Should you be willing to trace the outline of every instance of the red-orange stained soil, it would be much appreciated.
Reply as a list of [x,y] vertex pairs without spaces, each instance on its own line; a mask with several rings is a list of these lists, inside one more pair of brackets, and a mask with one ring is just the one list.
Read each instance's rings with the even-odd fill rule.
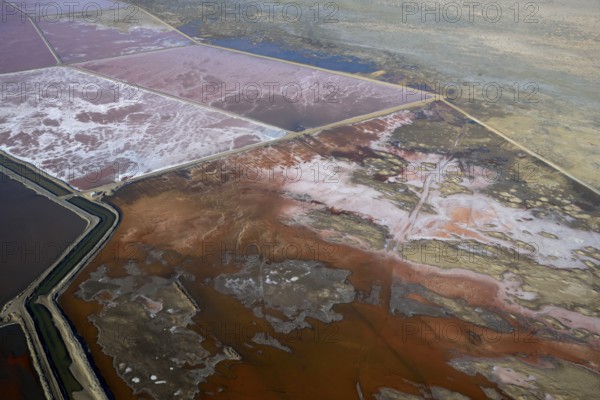
[[[145,273],[169,276],[176,266],[196,275],[195,282],[182,282],[202,309],[195,318],[195,329],[206,337],[213,336],[242,355],[242,361],[229,361],[218,364],[216,373],[201,385],[201,391],[219,399],[357,399],[357,381],[365,398],[372,398],[383,386],[419,395],[419,385],[443,387],[476,399],[485,399],[482,387],[501,389],[481,375],[470,376],[451,367],[447,362],[462,355],[495,358],[519,355],[520,359],[534,364],[547,355],[582,365],[590,361],[600,366],[600,352],[578,344],[546,340],[525,334],[503,334],[452,318],[417,317],[405,318],[391,315],[388,308],[392,278],[420,284],[442,296],[465,300],[471,307],[484,307],[503,316],[503,310],[493,299],[497,288],[491,283],[463,277],[436,275],[375,251],[364,250],[342,244],[335,245],[334,251],[318,251],[332,247],[314,231],[302,225],[285,224],[281,216],[298,202],[286,196],[280,181],[267,179],[251,181],[220,174],[206,174],[210,169],[201,166],[182,173],[173,173],[140,182],[120,190],[110,201],[122,211],[123,219],[112,239],[97,258],[81,273],[59,301],[61,305],[90,346],[95,362],[118,399],[134,399],[131,391],[115,373],[111,359],[102,353],[95,340],[95,331],[86,317],[101,310],[97,304],[84,302],[75,295],[78,287],[101,265],[108,264],[111,277],[123,275],[126,260],[135,259]],[[218,292],[205,282],[209,278],[236,271],[252,244],[260,256],[272,262],[279,262],[286,258],[285,245],[292,243],[314,251],[300,251],[287,258],[322,261],[329,267],[351,270],[349,281],[357,291],[369,293],[374,282],[382,284],[380,306],[356,302],[334,306],[334,310],[343,315],[343,320],[329,325],[309,318],[312,328],[286,335],[270,331],[267,322],[258,318],[238,300]],[[339,152],[357,153],[360,146],[368,145],[377,136],[350,126],[351,134],[339,128],[317,139],[309,138],[231,157],[226,162],[229,171],[240,165],[259,165],[267,169],[274,160],[278,166],[291,164],[293,160],[311,158],[316,148],[323,155]],[[291,353],[260,345],[261,353],[246,346],[256,331],[272,333]],[[144,266],[151,248],[166,250],[170,262],[166,267],[156,263]],[[456,210],[455,220],[465,222],[470,218],[468,209]],[[222,256],[225,251],[235,254],[234,260],[227,264]],[[416,300],[426,303],[425,299],[413,296]],[[266,243],[277,243],[267,248]]]

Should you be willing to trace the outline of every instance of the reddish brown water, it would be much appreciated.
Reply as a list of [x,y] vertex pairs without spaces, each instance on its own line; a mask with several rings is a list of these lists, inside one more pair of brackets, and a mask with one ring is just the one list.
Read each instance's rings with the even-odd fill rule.
[[18,400],[44,400],[46,399],[37,374],[33,366],[32,361],[27,345],[25,336],[19,325],[10,325],[0,329],[0,395],[3,399]]

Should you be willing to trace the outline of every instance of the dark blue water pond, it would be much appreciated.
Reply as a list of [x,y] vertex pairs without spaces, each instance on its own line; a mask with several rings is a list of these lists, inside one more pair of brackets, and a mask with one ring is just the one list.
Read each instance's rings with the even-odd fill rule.
[[[323,68],[350,73],[371,73],[378,70],[376,63],[351,56],[333,55],[325,52],[317,52],[306,50],[298,50],[286,48],[284,44],[271,41],[263,41],[259,43],[253,43],[249,39],[243,38],[222,38],[218,39],[207,39],[208,43],[215,45],[256,54]],[[195,20],[178,28],[182,32],[192,37],[197,36],[200,20]]]

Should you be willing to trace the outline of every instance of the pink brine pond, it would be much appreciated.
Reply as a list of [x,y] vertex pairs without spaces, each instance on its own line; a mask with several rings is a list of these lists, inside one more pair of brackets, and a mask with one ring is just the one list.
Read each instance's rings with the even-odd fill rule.
[[137,89],[127,85],[122,85],[66,67],[53,67],[48,69],[1,75],[0,84],[7,89],[4,101],[0,103],[0,149],[31,164],[79,189],[91,189],[108,183],[121,181],[218,153],[283,136],[285,132],[211,110]]
[[159,21],[140,11],[130,16],[126,12],[116,13],[112,10],[106,10],[96,17],[61,18],[54,21],[50,18],[45,18],[38,22],[40,28],[63,61],[68,63],[85,61],[117,56],[186,45],[191,43],[188,39]]
[[302,66],[201,45],[85,63],[81,67],[106,75],[241,115],[288,130],[297,131],[320,126],[426,99],[424,94],[401,88]]
[[13,72],[50,66],[56,64],[56,60],[40,36],[35,29],[31,21],[16,9],[2,2],[1,6],[0,25],[0,73]]

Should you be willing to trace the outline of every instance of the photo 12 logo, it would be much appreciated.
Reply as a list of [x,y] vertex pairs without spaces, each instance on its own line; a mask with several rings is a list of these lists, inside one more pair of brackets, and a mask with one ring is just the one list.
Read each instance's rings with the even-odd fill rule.
[[436,242],[410,243],[402,243],[398,250],[401,256],[404,261],[412,261],[423,264],[455,264],[458,266],[468,263],[474,263],[478,261],[489,262],[504,262],[508,263],[524,261],[534,258],[539,254],[539,247],[536,243],[530,242],[523,242],[517,241],[509,247],[499,244],[487,243],[466,243],[444,242],[434,241]]
[[[204,23],[291,23],[308,22],[318,24],[327,24],[340,22],[337,17],[340,9],[339,5],[335,2],[315,3],[307,6],[294,2],[236,2],[232,3],[220,2],[202,2],[200,8],[200,15],[194,16]],[[193,14],[198,12],[196,5],[193,4],[194,7],[188,10]]]
[[74,1],[65,0],[61,1],[38,1],[34,2],[30,1],[11,1],[2,3],[2,22],[6,22],[17,17],[24,23],[29,18],[35,22],[52,23],[72,22],[79,21],[90,23],[94,23],[98,22],[102,19],[106,21],[111,20],[116,23],[124,23],[135,24],[139,22],[140,9],[136,5],[119,2],[114,2],[108,5],[106,2],[88,1]]
[[[212,263],[216,266],[232,262],[243,263],[249,259],[258,255],[268,260],[295,259],[312,259],[324,262],[334,262],[339,261],[340,251],[340,246],[333,243],[314,242],[305,237],[302,237],[292,241],[254,241],[242,244],[219,241],[203,240],[200,236],[189,240],[197,239],[197,246],[202,255],[199,259],[204,263]],[[139,263],[143,258],[144,251],[137,242],[123,242],[120,247],[114,247],[113,259],[130,263]]]
[[439,184],[444,183],[452,183],[459,184],[468,182],[471,183],[478,181],[487,184],[491,184],[503,182],[526,183],[536,183],[541,173],[540,164],[535,162],[516,162],[506,165],[496,162],[480,162],[476,164],[454,160],[448,162],[409,162],[402,169],[401,173],[393,178],[395,182],[399,182],[406,183],[419,181],[423,183],[428,180]]
[[224,103],[251,103],[266,102],[272,104],[276,103],[282,100],[288,103],[312,103],[316,104],[323,103],[339,103],[339,86],[333,82],[314,82],[310,86],[296,82],[236,82],[232,83],[218,82],[202,82],[201,86],[202,102],[207,103],[219,102]]
[[402,343],[411,343],[420,342],[421,344],[432,343],[459,343],[467,340],[474,344],[507,342],[520,343],[535,343],[539,341],[537,334],[537,329],[533,326],[521,326],[513,327],[511,332],[504,333],[495,331],[491,329],[478,326],[462,321],[447,321],[430,323],[414,321],[403,321],[399,329],[395,331],[395,335],[400,338]]
[[305,342],[336,343],[339,339],[339,326],[334,324],[304,328],[296,328],[286,333],[275,330],[271,324],[264,322],[212,321],[203,321],[198,324],[202,335],[215,337],[224,342],[232,344],[244,344],[249,342],[274,341],[282,345],[288,345],[296,343]]
[[56,261],[63,255],[70,256],[70,253],[77,243],[75,242],[57,242],[53,241],[41,242],[17,242],[5,241],[0,243],[0,262],[4,265],[17,263],[23,265],[43,263],[50,264]]
[[84,101],[88,103],[101,104],[108,102],[114,102],[133,103],[139,101],[140,89],[133,84],[125,84],[113,82],[101,85],[96,82],[78,82],[74,81],[68,82],[51,81],[47,82],[13,81],[4,81],[0,83],[0,99],[2,103],[24,103],[26,102],[40,104],[44,103],[49,104],[72,103],[79,101]]
[[334,159],[322,161],[290,166],[275,162],[264,162],[259,165],[252,163],[232,163],[220,161],[212,161],[199,164],[200,174],[200,179],[205,182],[220,182],[255,183],[262,182],[287,184],[301,182],[320,184],[334,184],[339,183],[339,168]]
[[406,97],[422,94],[424,100],[428,97],[433,96],[438,100],[444,100],[454,103],[473,103],[477,102],[492,103],[497,103],[502,100],[506,103],[539,103],[538,95],[540,91],[539,84],[535,82],[520,82],[504,83],[489,81],[450,81],[446,82],[436,82],[432,83],[418,82],[407,82],[403,91]]
[[436,1],[421,2],[392,0],[371,0],[376,3],[401,8],[402,23],[474,23],[478,22],[489,23],[509,22],[518,23],[539,23],[539,4],[535,2],[520,3],[516,2],[509,6],[503,6],[496,2],[480,2],[472,1],[464,2],[448,1],[444,2]]
[[94,184],[113,182],[120,182],[139,175],[140,171],[137,163],[130,161],[117,162],[118,161],[101,164],[92,163],[88,164],[73,164],[62,161],[54,161],[41,164],[30,164],[35,168],[31,170],[29,168],[17,163],[9,163],[5,166],[0,166],[0,173],[4,174],[0,181],[2,185],[3,180],[10,179],[6,174],[12,172],[16,173],[15,180],[22,182],[30,181],[37,184],[41,183],[48,179],[56,178],[66,182],[79,181]]

